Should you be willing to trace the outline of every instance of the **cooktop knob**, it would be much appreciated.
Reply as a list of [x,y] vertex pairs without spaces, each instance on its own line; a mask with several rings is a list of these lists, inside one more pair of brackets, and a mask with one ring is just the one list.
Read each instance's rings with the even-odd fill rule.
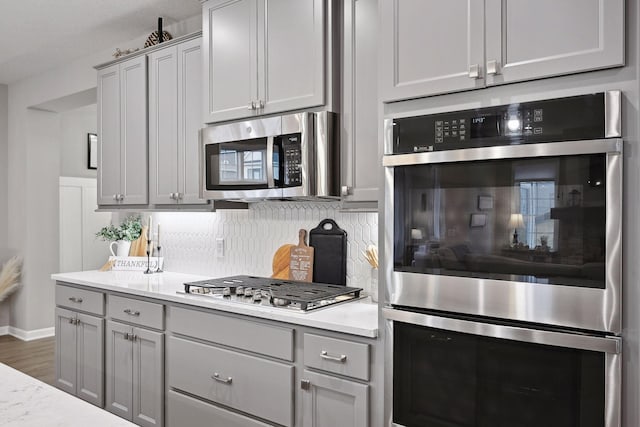
[[247,297],[252,297],[254,293],[253,289],[248,287],[244,289],[244,296]]
[[223,297],[229,297],[231,295],[231,291],[229,287],[224,287],[222,293]]
[[245,291],[244,292],[244,287],[241,286],[237,286],[235,292],[237,296],[243,296]]
[[259,290],[256,290],[253,294],[253,301],[256,302],[260,302],[262,298],[262,296]]

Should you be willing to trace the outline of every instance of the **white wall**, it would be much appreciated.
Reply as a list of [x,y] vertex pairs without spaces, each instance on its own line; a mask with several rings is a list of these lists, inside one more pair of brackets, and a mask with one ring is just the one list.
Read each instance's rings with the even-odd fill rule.
[[[8,162],[7,164],[8,134],[8,86],[0,84],[0,200],[5,201],[7,198]],[[0,252],[7,249],[7,203],[0,203]],[[9,301],[0,303],[0,327],[9,325]]]
[[[74,60],[63,67],[50,70],[40,75],[9,85],[8,150],[8,246],[16,249],[24,258],[23,286],[12,300],[11,326],[23,330],[30,331],[53,327],[54,287],[49,275],[58,271],[58,179],[60,175],[60,156],[61,144],[60,119],[58,114],[28,109],[47,102],[92,89],[96,87],[96,73],[93,66],[113,59],[112,54],[117,47],[143,46],[146,34],[135,40]],[[200,30],[202,19],[198,16],[167,28],[175,37]]]
[[88,153],[87,133],[97,133],[97,105],[93,104],[84,107],[61,113],[61,148],[60,152],[61,162],[61,170],[60,175],[67,177],[76,177],[97,178],[97,171],[92,169],[88,169],[87,159]]

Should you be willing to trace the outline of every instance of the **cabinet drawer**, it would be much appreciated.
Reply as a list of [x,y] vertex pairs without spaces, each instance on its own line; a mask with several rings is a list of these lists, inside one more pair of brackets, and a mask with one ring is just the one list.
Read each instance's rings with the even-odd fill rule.
[[262,323],[209,313],[173,307],[169,307],[169,329],[173,332],[192,337],[278,358],[289,361],[293,361],[293,329],[269,325]]
[[310,334],[304,334],[304,364],[306,366],[355,378],[367,381],[369,380],[369,345],[349,341]]
[[243,427],[269,427],[269,425],[221,408],[170,390],[167,395],[167,427],[197,427],[206,426]]
[[110,318],[138,325],[161,330],[164,329],[163,305],[149,302],[132,299],[112,295],[108,295],[108,315]]
[[293,426],[293,392],[294,370],[292,366],[247,355],[175,337],[170,337],[168,348],[168,386],[195,395],[285,426]]
[[100,292],[92,291],[57,284],[56,287],[55,297],[56,305],[90,313],[103,316],[105,312],[104,307],[104,294]]

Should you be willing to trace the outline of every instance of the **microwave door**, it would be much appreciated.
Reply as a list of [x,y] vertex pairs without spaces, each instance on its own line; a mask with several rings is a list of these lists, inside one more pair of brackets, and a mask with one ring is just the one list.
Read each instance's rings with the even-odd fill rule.
[[280,197],[279,190],[275,188],[273,176],[273,163],[274,153],[272,136],[247,140],[210,144],[205,147],[206,165],[206,175],[205,182],[206,192],[212,199],[257,199],[273,197]]

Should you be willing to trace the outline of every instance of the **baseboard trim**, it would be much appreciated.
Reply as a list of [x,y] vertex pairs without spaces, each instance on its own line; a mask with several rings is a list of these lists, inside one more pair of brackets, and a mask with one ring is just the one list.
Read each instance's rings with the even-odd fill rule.
[[0,327],[0,335],[10,335],[19,339],[23,341],[30,341],[43,338],[50,337],[55,335],[55,328],[53,327],[34,330],[28,331],[10,326]]

